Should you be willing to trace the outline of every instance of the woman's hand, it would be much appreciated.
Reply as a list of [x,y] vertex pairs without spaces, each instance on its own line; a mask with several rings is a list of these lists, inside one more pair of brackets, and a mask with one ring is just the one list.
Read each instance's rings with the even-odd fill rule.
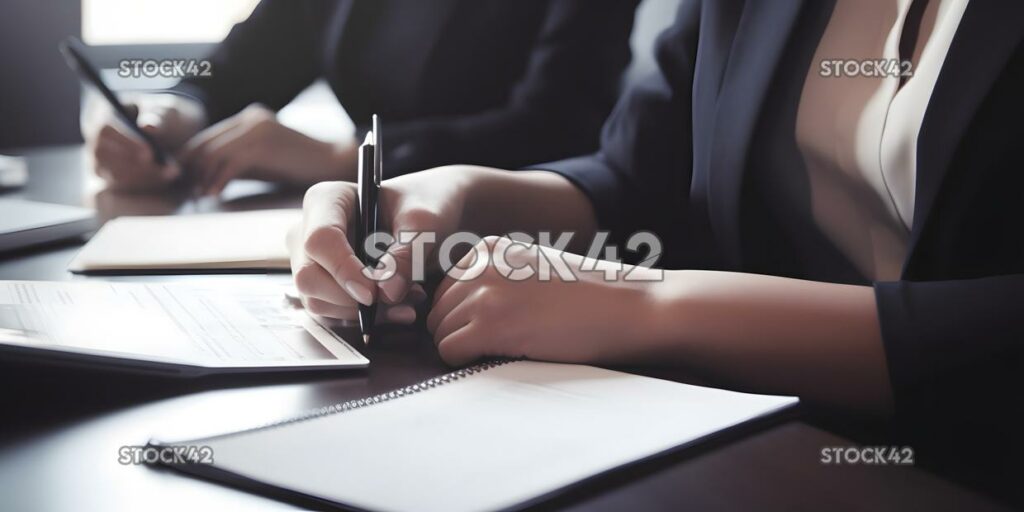
[[[451,269],[436,293],[427,324],[443,360],[452,365],[464,365],[485,356],[524,357],[541,360],[579,363],[636,360],[642,355],[642,347],[633,343],[653,307],[648,285],[660,271],[595,260],[537,245],[528,245],[503,237],[487,237]],[[607,279],[604,270],[616,270],[616,279]],[[564,262],[560,270],[556,268],[558,261]]]
[[[297,288],[308,312],[325,317],[346,320],[356,319],[358,304],[368,305],[383,301],[385,310],[377,317],[385,321],[409,323],[415,320],[415,311],[410,305],[426,299],[422,287],[413,280],[414,243],[396,243],[389,247],[386,256],[393,264],[391,272],[366,273],[350,242],[350,230],[357,217],[357,190],[355,184],[343,182],[324,182],[310,188],[305,197],[303,223],[289,235],[292,269]],[[382,223],[398,240],[400,232],[433,232],[439,241],[461,224],[465,192],[476,173],[473,167],[450,167],[435,169],[388,180],[382,184],[380,202]],[[432,244],[426,244],[424,260],[429,261]]]
[[207,128],[190,139],[179,156],[183,164],[195,175],[195,185],[198,193],[205,195],[218,195],[231,179],[247,178],[304,185],[327,180],[354,179],[355,174],[357,147],[353,142],[334,144],[314,139],[279,123],[274,113],[263,106],[253,104],[237,114]]
[[[149,146],[124,125],[105,102],[95,97],[90,97],[85,106],[81,119],[81,129],[97,175],[107,181],[113,190],[137,192],[157,190],[166,186],[181,176],[181,167],[171,158],[163,165],[157,164]],[[205,117],[203,107],[197,102],[181,96],[169,94],[147,94],[149,95],[126,96],[122,100],[141,128],[153,137],[155,141],[168,151],[173,152],[202,127]]]
[[[891,413],[892,397],[872,288],[741,273],[688,270],[665,271],[601,261],[490,236],[453,268],[437,290],[427,322],[443,359],[451,365],[463,365],[488,356],[524,357],[557,362],[613,364],[672,364],[731,387],[770,393],[793,394],[812,402],[883,415]],[[555,261],[561,255],[571,273],[552,272],[549,281],[523,270],[543,268],[543,261]]]

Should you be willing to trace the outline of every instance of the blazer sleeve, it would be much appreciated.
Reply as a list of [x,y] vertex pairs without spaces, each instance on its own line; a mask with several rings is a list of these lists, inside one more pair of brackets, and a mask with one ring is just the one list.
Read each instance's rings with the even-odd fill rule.
[[596,154],[541,165],[537,168],[559,173],[579,187],[588,197],[594,208],[600,228],[610,232],[612,241],[621,243],[627,236],[639,231],[651,231],[661,236],[666,246],[671,246],[670,234],[678,234],[687,221],[686,214],[692,168],[692,148],[691,101],[700,11],[700,1],[686,0],[680,6],[675,23],[659,37],[656,48],[658,71],[631,86],[620,99],[602,131],[600,148]]
[[[970,423],[983,423],[989,431],[986,435],[995,435],[998,429],[1020,429],[1024,405],[1020,395],[1024,388],[1024,320],[1024,275],[1006,275],[973,279],[916,282],[908,281],[875,283],[875,293],[892,388],[898,424],[915,432],[964,429],[970,429]],[[1014,421],[992,421],[993,414]]]
[[320,53],[309,18],[309,4],[284,0],[262,0],[246,20],[234,26],[227,37],[218,45],[210,57],[210,76],[189,78],[174,87],[173,91],[198,99],[205,107],[208,120],[211,124],[233,115],[252,103],[261,103],[274,110],[280,109],[315,80],[319,69],[317,60]]
[[468,115],[423,118],[400,123],[393,122],[387,126],[388,161],[386,173],[393,176],[451,163],[482,164],[512,168],[594,151],[601,125],[618,95],[622,73],[630,59],[629,39],[637,0],[556,0],[550,2],[545,18],[533,45],[524,72],[504,106]]

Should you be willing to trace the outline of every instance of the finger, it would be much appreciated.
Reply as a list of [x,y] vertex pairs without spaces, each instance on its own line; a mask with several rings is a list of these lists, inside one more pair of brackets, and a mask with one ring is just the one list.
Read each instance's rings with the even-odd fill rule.
[[150,169],[152,164],[140,159],[138,154],[132,149],[112,140],[106,139],[99,142],[93,153],[96,161],[97,172],[104,174],[114,181],[136,181],[146,178],[155,172]]
[[187,141],[178,154],[179,159],[189,170],[193,174],[194,186],[199,194],[203,194],[207,192],[213,174],[216,170],[215,162],[209,154],[219,142],[221,137],[232,131],[235,127],[234,118],[228,118],[200,132]]
[[[466,253],[448,272],[435,291],[433,308],[437,307],[438,303],[443,297],[447,295],[451,288],[458,286],[461,283],[466,283],[472,280],[468,278],[472,275],[467,273],[467,270],[476,265],[482,265],[490,262],[489,253],[481,254],[480,251],[484,251],[488,247],[477,244],[474,249]],[[480,262],[480,258],[487,258]],[[459,298],[458,294],[453,298]]]
[[310,188],[304,200],[304,234],[303,250],[309,259],[318,264],[328,272],[331,276],[353,299],[365,305],[373,304],[375,298],[375,283],[363,273],[364,265],[355,254],[347,238],[347,233],[350,216],[355,210],[355,190],[350,184],[335,182],[325,182]]
[[[140,129],[141,129],[150,136],[153,141],[159,145],[162,135],[162,127],[151,124],[140,125]],[[153,152],[152,148],[149,144],[145,144],[146,154],[145,158],[148,160],[155,161],[156,156]],[[168,159],[165,151],[165,159],[170,160]]]
[[242,175],[252,167],[249,161],[249,158],[243,155],[231,155],[226,157],[212,174],[209,184],[204,192],[205,195],[218,197],[228,183],[232,180]]
[[[358,309],[354,307],[345,307],[312,298],[307,298],[302,301],[307,312],[318,317],[347,321],[356,321],[358,317]],[[416,312],[414,308],[408,305],[403,304],[391,306],[380,305],[376,324],[383,324],[387,323],[405,325],[415,322]]]
[[207,153],[201,156],[197,165],[204,170],[204,176],[203,191],[208,195],[217,195],[226,183],[232,179],[244,173],[251,165],[252,160],[251,133],[242,127],[237,127],[221,134],[207,146]]
[[199,155],[205,154],[208,150],[208,146],[218,137],[234,128],[237,123],[236,117],[229,117],[201,131],[195,135],[185,143],[181,150],[180,158],[185,162],[192,164]]
[[475,361],[485,354],[483,342],[485,333],[475,324],[471,322],[448,335],[444,338],[437,341],[438,352],[443,361],[452,366],[463,366]]
[[357,308],[353,307],[347,307],[334,304],[314,298],[305,298],[303,302],[306,311],[312,314],[324,317],[342,320],[353,320],[357,318]]
[[136,153],[118,146],[103,144],[97,148],[96,155],[98,165],[96,172],[107,179],[127,184],[146,185],[165,184],[179,177],[181,173],[180,166],[174,160],[169,160],[162,166],[157,166],[153,161],[140,159]]
[[106,124],[100,130],[97,140],[97,145],[101,143],[113,144],[135,153],[138,158],[145,159],[148,154],[148,147],[144,142],[133,135],[129,135],[120,128],[114,124]]
[[[441,296],[435,295],[435,299],[427,319],[427,327],[432,333],[438,326],[447,314],[453,310],[467,298],[474,289],[470,282],[460,282],[456,281],[454,285],[447,287]],[[445,282],[452,278],[446,277]]]
[[313,298],[341,306],[354,308],[358,303],[348,295],[332,277],[329,273],[316,263],[309,261],[294,270],[294,279],[297,290],[304,297]]
[[105,167],[126,162],[130,163],[135,161],[137,156],[135,152],[121,144],[105,139],[101,139],[96,144],[92,151],[94,157],[101,167]]
[[233,153],[229,151],[235,147],[225,145],[234,139],[242,132],[241,128],[232,126],[227,129],[213,134],[207,140],[203,141],[193,150],[184,155],[188,160],[188,164],[197,174],[197,187],[202,194],[210,194],[213,184],[217,177],[218,173],[231,157]]
[[[428,330],[433,336],[436,343],[444,339],[457,330],[473,321],[473,315],[474,305],[472,300],[459,303],[452,309],[441,313],[437,316],[428,316]],[[433,315],[436,310],[432,310],[431,315]]]
[[421,284],[415,282],[412,286],[406,297],[404,302],[413,305],[420,304],[426,301],[427,297],[427,293]]
[[382,315],[388,322],[396,324],[406,325],[414,323],[417,315],[415,308],[407,304],[391,305],[383,305],[379,306],[384,309],[384,315]]
[[[392,232],[396,242],[388,248],[386,257],[391,258],[395,265],[395,273],[384,280],[377,282],[382,293],[390,302],[395,303],[403,301],[413,284],[413,269],[416,264],[414,247],[421,233],[436,230],[439,223],[439,214],[428,207],[404,207],[394,218],[392,224]],[[434,244],[425,244],[423,252],[424,256],[428,259]],[[414,234],[412,238],[403,241],[403,232]],[[426,262],[418,262],[421,266]]]

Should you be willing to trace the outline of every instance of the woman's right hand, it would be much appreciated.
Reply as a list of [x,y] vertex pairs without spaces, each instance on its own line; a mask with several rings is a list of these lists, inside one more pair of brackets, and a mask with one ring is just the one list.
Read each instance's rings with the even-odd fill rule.
[[[95,172],[116,190],[133,191],[149,191],[162,188],[177,179],[182,171],[177,162],[169,158],[163,166],[157,164],[149,146],[122,123],[108,104],[96,95],[87,100],[81,119],[82,133],[92,159]],[[152,136],[169,154],[178,149],[205,125],[205,112],[199,102],[181,96],[169,94],[148,94],[122,100],[141,128]]]
[[[382,184],[380,202],[382,227],[398,241],[389,247],[383,259],[390,258],[392,272],[364,272],[364,266],[356,255],[351,243],[364,243],[349,236],[357,219],[358,198],[356,185],[348,182],[324,182],[310,188],[306,194],[303,207],[303,223],[289,235],[293,276],[304,305],[310,313],[327,318],[354,320],[357,316],[358,304],[383,303],[384,312],[377,318],[394,323],[412,323],[417,315],[412,305],[427,298],[421,285],[414,280],[414,265],[420,264],[415,243],[402,243],[399,234],[433,232],[438,243],[461,226],[466,197],[480,168],[465,166],[449,166],[389,179]],[[433,244],[424,244],[423,261],[430,262]]]

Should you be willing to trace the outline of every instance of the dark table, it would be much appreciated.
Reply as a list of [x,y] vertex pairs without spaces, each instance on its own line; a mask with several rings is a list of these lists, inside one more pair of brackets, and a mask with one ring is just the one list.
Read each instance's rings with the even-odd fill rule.
[[[290,416],[312,408],[378,393],[422,380],[446,370],[422,329],[390,330],[365,352],[373,362],[369,370],[304,377],[182,380],[135,377],[0,363],[0,510],[225,509],[286,508],[290,505],[217,485],[142,466],[122,466],[117,461],[120,446],[145,444],[149,438],[179,439],[242,428]],[[589,510],[935,510],[1000,510],[1002,505],[990,498],[913,466],[825,465],[820,462],[822,448],[859,446],[853,441],[801,419],[791,419],[759,431],[719,441],[616,473],[542,507],[554,509]],[[126,214],[165,214],[195,209],[175,198],[122,196],[105,191],[89,171],[80,147],[28,150],[31,180],[24,189],[8,194],[38,200],[96,207],[102,220]],[[71,241],[0,256],[0,279],[43,280],[92,279],[153,280],[207,279],[230,284],[233,280],[288,280],[288,275],[78,277],[64,269],[83,242]],[[249,183],[231,187],[226,203],[200,205],[201,210],[262,208],[297,205],[302,193]]]

